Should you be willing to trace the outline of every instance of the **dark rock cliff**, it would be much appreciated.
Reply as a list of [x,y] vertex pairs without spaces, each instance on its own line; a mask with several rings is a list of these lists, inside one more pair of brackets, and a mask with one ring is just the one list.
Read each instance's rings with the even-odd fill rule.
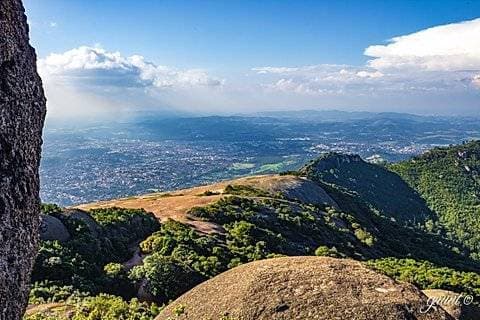
[[37,248],[39,217],[39,180],[38,171],[40,156],[42,130],[45,114],[45,99],[41,81],[36,70],[36,57],[34,49],[29,45],[28,27],[21,0],[0,0],[0,319],[10,320],[21,319],[27,303],[30,273]]

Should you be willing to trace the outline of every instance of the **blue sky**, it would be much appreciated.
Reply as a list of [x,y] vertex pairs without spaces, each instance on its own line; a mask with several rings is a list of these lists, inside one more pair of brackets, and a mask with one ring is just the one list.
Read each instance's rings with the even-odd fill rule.
[[[480,46],[476,18],[480,17],[480,1],[190,1],[136,1],[24,0],[31,27],[32,43],[46,66],[44,74],[48,94],[52,95],[52,112],[73,111],[62,105],[62,99],[79,99],[73,108],[81,109],[81,101],[88,101],[92,111],[140,108],[188,109],[216,113],[242,110],[324,108],[402,111],[421,113],[477,113],[480,108],[478,88],[480,61],[476,48]],[[446,31],[441,29],[400,41],[397,48],[388,46],[394,37],[405,36],[453,23]],[[85,57],[93,54],[98,61],[115,61],[108,64],[85,64]],[[61,55],[69,52],[67,61],[47,58],[53,53]],[[460,38],[466,34],[464,41],[445,48],[441,44]],[[452,58],[452,65],[434,63],[433,56],[443,62],[446,55]],[[385,46],[380,50],[373,48],[367,56],[364,51],[375,45]],[[142,57],[142,62],[127,60],[134,55]],[[433,48],[431,53],[422,51],[425,45]],[[55,81],[55,90],[49,90],[48,84]],[[464,28],[460,23],[474,21]],[[411,89],[406,83],[417,83]],[[65,87],[64,93],[59,88],[59,83]],[[121,58],[111,57],[117,52]],[[406,51],[402,47],[415,47]],[[417,72],[423,68],[426,73]],[[343,77],[340,82],[337,73]],[[472,86],[465,85],[470,80]]]

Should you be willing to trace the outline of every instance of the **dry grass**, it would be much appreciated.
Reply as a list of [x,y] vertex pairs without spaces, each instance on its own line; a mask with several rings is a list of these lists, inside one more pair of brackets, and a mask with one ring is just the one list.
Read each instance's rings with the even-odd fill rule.
[[26,311],[25,316],[28,316],[38,314],[47,314],[66,313],[64,314],[71,312],[74,308],[64,303],[49,303],[45,304],[35,305],[30,305],[28,306]]
[[[222,194],[227,185],[243,185],[252,186],[269,192],[281,190],[279,186],[287,186],[304,181],[303,179],[292,176],[266,175],[254,176],[220,182],[214,184],[169,192],[145,194],[145,195],[98,202],[79,205],[74,208],[88,210],[97,208],[118,207],[134,209],[142,208],[150,212],[154,213],[156,217],[162,221],[169,219],[173,219],[192,226],[198,231],[203,233],[222,232],[222,228],[215,224],[198,220],[188,216],[187,213],[193,207],[205,206],[229,195]],[[212,195],[203,195],[208,191],[215,193]]]

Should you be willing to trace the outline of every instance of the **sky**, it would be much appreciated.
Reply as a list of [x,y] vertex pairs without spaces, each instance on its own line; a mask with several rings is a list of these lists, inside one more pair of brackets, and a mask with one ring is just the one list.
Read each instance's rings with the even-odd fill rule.
[[43,79],[48,101],[48,117],[67,118],[84,116],[111,117],[143,111],[168,112],[177,110],[205,114],[225,114],[273,110],[327,109],[406,112],[421,114],[445,114],[480,115],[480,1],[441,0],[431,1],[340,1],[162,1],[23,0],[30,25],[31,42],[37,51],[39,72]]

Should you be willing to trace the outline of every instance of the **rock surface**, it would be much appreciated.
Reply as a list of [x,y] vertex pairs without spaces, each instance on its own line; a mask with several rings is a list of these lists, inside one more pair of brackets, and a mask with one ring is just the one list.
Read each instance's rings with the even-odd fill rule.
[[67,229],[60,219],[49,215],[40,214],[40,239],[45,241],[46,240],[56,240],[64,242],[70,239],[70,235]]
[[420,312],[427,304],[427,297],[414,286],[397,282],[385,276],[368,269],[358,261],[320,257],[286,257],[259,261],[239,266],[201,284],[174,301],[161,312],[156,320],[181,319],[273,320],[278,319],[290,320],[294,319],[309,320],[319,319],[392,320],[430,320],[454,319],[442,309],[438,308],[427,313]]
[[40,204],[38,171],[40,155],[42,128],[45,115],[45,100],[41,80],[36,71],[36,57],[34,49],[29,45],[28,26],[23,6],[20,0],[0,0],[0,7],[0,319],[11,320],[21,319],[22,315],[26,308],[30,274],[37,247]]
[[76,209],[67,209],[63,211],[62,215],[63,215],[69,219],[73,220],[77,220],[83,222],[87,227],[92,234],[96,236],[100,233],[100,228],[96,221],[92,217],[88,212],[82,210]]
[[480,308],[472,303],[471,296],[450,291],[437,289],[427,289],[422,291],[431,301],[440,306],[448,312],[454,319],[459,320],[476,320],[480,319]]

